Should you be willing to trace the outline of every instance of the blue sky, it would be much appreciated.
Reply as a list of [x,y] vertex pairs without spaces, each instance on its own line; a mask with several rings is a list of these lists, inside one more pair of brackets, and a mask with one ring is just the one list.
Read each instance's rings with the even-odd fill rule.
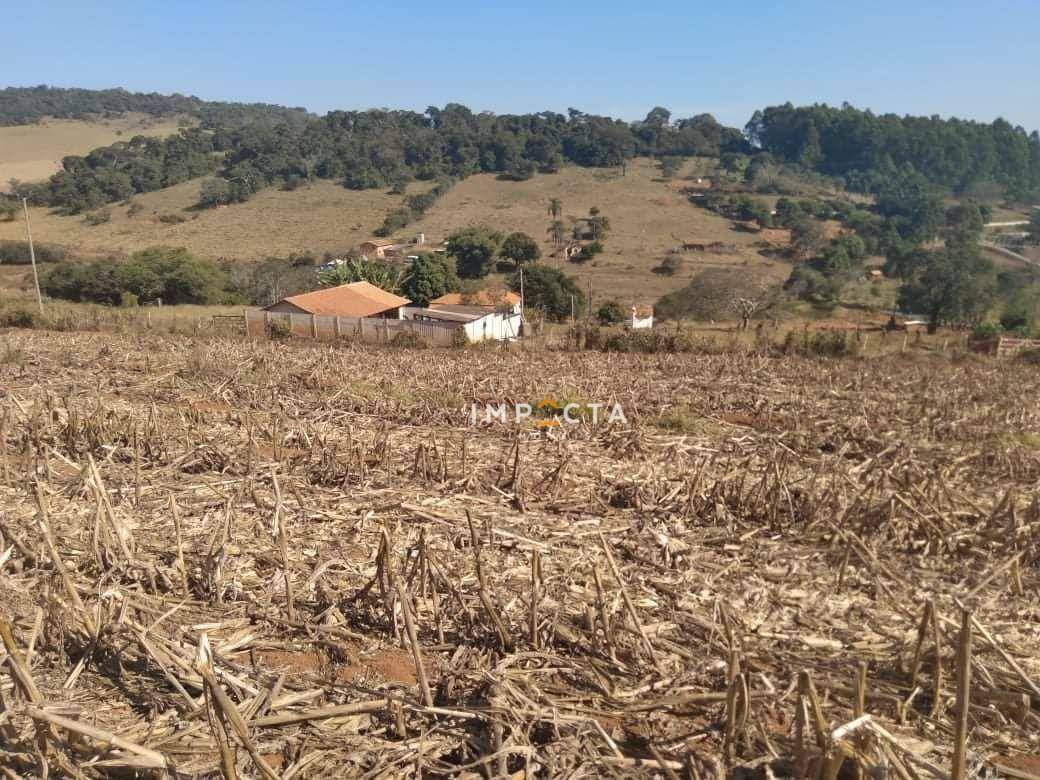
[[746,0],[742,3],[702,0],[470,2],[224,2],[62,2],[10,3],[4,10],[5,41],[0,49],[0,85],[122,86],[135,91],[183,92],[209,99],[262,101],[305,106],[312,111],[377,107],[423,109],[453,101],[500,113],[576,109],[631,119],[640,118],[655,105],[664,105],[679,117],[708,111],[727,124],[742,126],[755,108],[778,103],[847,102],[881,112],[953,115],[989,121],[1001,116],[1030,130],[1040,128],[1040,0],[995,0],[988,2],[913,0],[846,3],[839,0]]

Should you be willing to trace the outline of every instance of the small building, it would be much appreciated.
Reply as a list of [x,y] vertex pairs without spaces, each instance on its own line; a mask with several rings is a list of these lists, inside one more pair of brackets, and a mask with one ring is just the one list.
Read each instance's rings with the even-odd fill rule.
[[407,320],[453,326],[465,335],[465,340],[471,343],[514,340],[521,336],[521,315],[517,312],[471,307],[465,311],[442,308],[405,307],[402,311],[402,316]]
[[484,289],[472,294],[456,293],[448,293],[430,301],[429,308],[436,310],[453,311],[463,313],[495,312],[520,314],[521,300],[519,295],[510,291],[495,291]]
[[402,319],[402,308],[411,302],[407,299],[388,292],[365,281],[361,281],[338,286],[326,288],[285,298],[265,308],[265,311],[274,312],[350,317],[380,317],[394,319]]
[[649,307],[641,307],[633,305],[630,311],[630,316],[628,321],[625,326],[631,330],[652,329],[654,322],[653,308]]
[[380,259],[386,258],[388,251],[396,248],[394,242],[388,239],[375,238],[364,242],[360,245],[360,250],[363,255]]

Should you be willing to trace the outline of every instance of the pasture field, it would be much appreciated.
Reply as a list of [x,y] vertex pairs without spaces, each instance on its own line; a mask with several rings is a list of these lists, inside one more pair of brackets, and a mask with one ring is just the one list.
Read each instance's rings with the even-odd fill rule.
[[61,169],[61,158],[70,155],[83,155],[98,147],[106,146],[121,140],[126,141],[137,135],[160,137],[177,133],[178,121],[175,117],[159,119],[141,114],[128,114],[111,119],[79,120],[50,119],[35,125],[0,126],[0,192],[8,191],[10,178],[15,178],[25,182],[33,182],[45,179]]
[[[648,355],[518,349],[411,350],[159,335],[5,330],[0,333],[0,611],[3,766],[7,775],[316,777],[678,777],[863,776],[947,777],[958,760],[973,772],[1028,777],[1040,762],[1040,558],[1040,375],[1029,365],[963,356],[893,355],[869,360],[780,357],[739,348],[714,354]],[[621,407],[624,420],[552,425],[468,421],[471,404],[546,400]]]
[[[618,172],[569,166],[552,175],[538,175],[526,182],[503,181],[492,175],[476,175],[459,182],[422,217],[394,237],[409,241],[422,231],[430,242],[441,241],[455,229],[482,223],[506,233],[521,230],[540,240],[544,256],[554,251],[547,232],[551,220],[546,211],[551,197],[561,198],[567,227],[595,206],[610,220],[611,228],[603,253],[585,265],[563,262],[585,290],[591,278],[596,298],[616,297],[624,303],[651,304],[663,294],[679,288],[701,269],[715,265],[735,265],[781,281],[790,271],[788,264],[760,255],[753,235],[732,230],[731,222],[692,205],[680,191],[684,180],[663,182],[651,160],[632,160],[624,177]],[[268,187],[246,203],[210,210],[193,210],[201,181],[193,180],[164,190],[135,196],[130,204],[112,204],[110,221],[96,226],[87,225],[82,216],[61,216],[37,209],[32,215],[36,240],[63,245],[78,253],[126,253],[152,245],[183,246],[202,256],[248,261],[305,251],[322,253],[356,247],[371,236],[388,212],[401,205],[404,197],[381,190],[352,191],[322,179],[290,192]],[[724,253],[685,253],[681,270],[672,277],[652,272],[670,248],[684,241],[707,243],[719,241],[730,246]],[[0,224],[0,239],[24,239],[24,226],[18,221]],[[704,162],[691,161],[683,175],[695,175]],[[430,183],[414,182],[408,192],[424,191]]]

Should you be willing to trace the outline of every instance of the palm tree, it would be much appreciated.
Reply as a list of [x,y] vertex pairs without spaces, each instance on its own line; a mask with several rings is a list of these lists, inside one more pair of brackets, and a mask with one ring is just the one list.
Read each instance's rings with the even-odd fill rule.
[[549,214],[554,220],[558,220],[562,214],[562,199],[553,197],[549,203]]
[[555,246],[559,246],[564,243],[566,235],[566,227],[564,223],[557,219],[552,222],[547,232],[549,232]]
[[361,281],[366,281],[389,292],[395,292],[399,289],[403,274],[398,271],[388,264],[370,261],[360,258],[351,258],[337,262],[332,268],[319,272],[318,279],[322,286],[336,286]]

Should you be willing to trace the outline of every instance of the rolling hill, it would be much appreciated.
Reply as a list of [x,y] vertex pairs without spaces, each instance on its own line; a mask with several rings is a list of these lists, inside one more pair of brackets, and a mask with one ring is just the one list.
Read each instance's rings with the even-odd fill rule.
[[[615,296],[625,302],[648,303],[686,283],[700,268],[710,265],[739,265],[780,280],[790,271],[786,265],[763,257],[755,248],[756,236],[732,230],[731,222],[692,205],[680,191],[685,181],[662,181],[652,160],[638,159],[631,162],[624,177],[618,171],[568,166],[556,174],[537,175],[525,182],[504,181],[492,174],[475,175],[458,183],[418,220],[396,236],[408,240],[423,231],[431,243],[442,240],[455,229],[482,223],[503,232],[524,231],[542,242],[543,255],[550,255],[548,199],[561,198],[566,223],[585,216],[594,205],[612,222],[604,253],[585,265],[566,263],[569,272],[579,278],[584,290],[591,278],[596,296]],[[58,216],[37,208],[32,214],[36,240],[62,245],[81,254],[125,253],[156,244],[183,246],[200,255],[246,261],[304,251],[321,253],[354,247],[371,236],[388,212],[401,204],[402,196],[388,194],[385,189],[353,191],[328,181],[318,180],[290,192],[268,187],[246,203],[202,211],[192,209],[198,197],[199,180],[135,196],[130,203],[112,205],[110,222],[90,227],[81,216]],[[730,246],[724,254],[687,253],[680,273],[668,277],[652,272],[670,248],[683,241],[722,242]],[[0,239],[23,239],[24,227],[17,222],[0,224]],[[696,160],[688,164],[682,176],[700,174],[707,161]],[[413,182],[409,193],[431,186],[423,182]]]
[[129,139],[137,135],[161,137],[177,132],[179,119],[174,117],[158,118],[143,114],[126,114],[116,118],[83,120],[61,119],[47,119],[38,124],[7,126],[0,126],[0,192],[8,191],[9,180],[14,178],[24,182],[43,181],[61,168],[61,160],[64,156],[85,154],[98,147]]

